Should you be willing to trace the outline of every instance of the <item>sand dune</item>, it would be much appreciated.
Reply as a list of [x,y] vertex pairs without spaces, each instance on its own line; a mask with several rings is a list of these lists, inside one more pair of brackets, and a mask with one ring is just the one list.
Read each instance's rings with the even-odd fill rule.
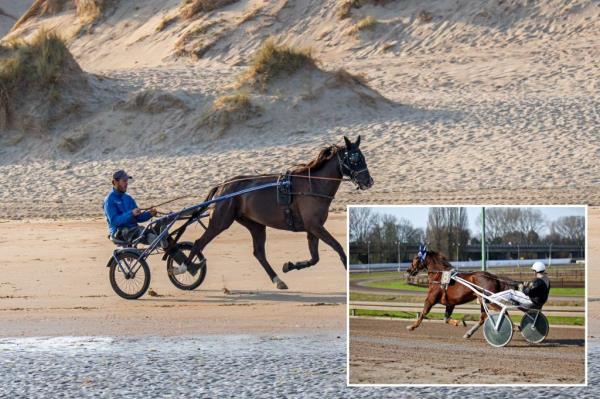
[[[597,129],[600,125],[599,107],[599,47],[595,46],[600,12],[597,2],[544,1],[531,4],[520,1],[424,1],[391,1],[383,6],[367,1],[340,20],[340,1],[242,1],[183,19],[179,1],[148,1],[142,6],[133,2],[116,2],[91,22],[79,16],[74,8],[29,19],[5,38],[29,37],[42,25],[64,36],[75,59],[88,75],[92,91],[83,100],[93,110],[58,125],[47,135],[33,135],[25,129],[0,133],[0,182],[6,189],[0,191],[0,217],[80,217],[100,214],[99,202],[108,188],[108,176],[114,168],[125,167],[139,178],[132,188],[141,203],[188,194],[203,197],[211,185],[237,173],[277,173],[297,162],[310,160],[325,143],[340,142],[342,134],[363,136],[363,148],[376,185],[367,193],[356,193],[351,184],[344,184],[334,205],[337,210],[352,203],[600,203]],[[223,128],[219,123],[203,123],[218,99],[236,93],[232,87],[247,70],[256,51],[272,35],[279,44],[311,49],[319,70],[305,70],[286,77],[266,92],[248,90],[249,101],[258,108]],[[331,78],[340,67],[363,78],[369,87],[331,85]],[[356,31],[356,27],[369,15],[375,21]],[[373,107],[364,93],[377,99]],[[65,148],[64,141],[77,144]]]

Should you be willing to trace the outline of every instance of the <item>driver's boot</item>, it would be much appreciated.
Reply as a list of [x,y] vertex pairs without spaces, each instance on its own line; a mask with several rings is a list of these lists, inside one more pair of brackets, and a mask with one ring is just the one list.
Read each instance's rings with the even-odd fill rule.
[[169,272],[174,275],[177,275],[185,273],[189,269],[187,268],[188,262],[187,256],[177,248],[168,253],[174,259],[176,264],[172,266]]

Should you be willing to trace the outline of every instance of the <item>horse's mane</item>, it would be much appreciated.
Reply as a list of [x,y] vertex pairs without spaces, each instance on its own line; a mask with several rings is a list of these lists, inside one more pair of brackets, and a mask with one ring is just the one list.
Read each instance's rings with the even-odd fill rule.
[[429,250],[427,252],[427,257],[430,257],[435,263],[443,266],[446,268],[452,268],[452,266],[446,257],[442,254],[435,251]]
[[329,146],[322,148],[316,158],[313,159],[307,163],[301,163],[297,164],[291,168],[291,173],[297,174],[305,172],[309,170],[314,171],[318,169],[335,156],[337,152],[343,150],[345,147],[333,144]]

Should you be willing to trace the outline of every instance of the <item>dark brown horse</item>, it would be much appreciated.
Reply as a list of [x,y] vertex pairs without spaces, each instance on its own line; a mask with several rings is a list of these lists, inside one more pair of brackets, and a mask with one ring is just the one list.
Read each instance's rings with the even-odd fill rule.
[[[339,254],[342,263],[346,269],[346,255],[342,246],[324,227],[331,203],[344,177],[349,178],[361,191],[369,188],[374,184],[360,148],[360,135],[354,144],[345,136],[345,146],[332,145],[321,150],[316,158],[306,164],[301,164],[291,169],[291,191],[292,200],[289,206],[282,206],[278,201],[277,188],[269,188],[242,195],[217,203],[211,213],[208,228],[194,244],[189,259],[201,253],[212,240],[236,221],[248,229],[252,236],[254,249],[253,254],[265,270],[273,283],[280,289],[287,289],[286,285],[277,275],[267,260],[265,252],[266,227],[285,230],[306,232],[311,259],[298,262],[287,262],[283,267],[283,272],[314,266],[319,261],[318,242],[322,240]],[[219,197],[226,194],[272,182],[276,182],[279,177],[271,175],[257,175],[253,176],[237,176],[222,184],[213,188],[208,194],[207,199]]]
[[[480,321],[465,334],[463,338],[470,338],[481,325],[485,322],[487,315],[479,298],[472,290],[452,279],[445,291],[440,284],[443,271],[452,269],[450,262],[440,253],[421,247],[418,254],[414,257],[411,265],[407,271],[410,276],[415,276],[421,270],[428,270],[429,286],[423,309],[415,323],[406,328],[411,331],[418,327],[434,305],[438,303],[446,306],[444,322],[457,326],[461,323],[450,318],[455,306],[478,300],[481,306]],[[488,272],[460,272],[457,276],[478,286],[495,293],[512,288],[514,282],[500,278]],[[496,308],[495,304],[487,304],[491,308]]]

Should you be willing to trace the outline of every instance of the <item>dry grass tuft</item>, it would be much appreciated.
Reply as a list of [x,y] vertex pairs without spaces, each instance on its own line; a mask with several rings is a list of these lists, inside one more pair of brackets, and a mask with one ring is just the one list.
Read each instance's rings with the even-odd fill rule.
[[417,17],[421,23],[427,23],[432,21],[433,17],[433,15],[429,12],[425,10],[421,10],[418,15]]
[[48,102],[57,102],[60,98],[60,93],[56,87],[63,75],[72,71],[72,67],[75,63],[67,48],[64,40],[57,35],[44,29],[40,29],[30,41],[16,40],[0,45],[0,118],[5,124],[1,127],[6,127],[10,107],[16,96],[23,96],[26,90],[36,90],[39,94],[46,93]]
[[240,0],[184,0],[181,5],[180,10],[180,16],[184,19],[190,19],[201,13],[206,13],[235,3]]
[[54,33],[41,28],[29,42],[16,40],[0,46],[0,83],[6,87],[16,87],[21,83],[35,83],[43,88],[57,83],[63,71],[63,67],[67,59],[72,59],[64,40]]
[[168,93],[152,89],[147,90],[143,90],[134,94],[125,101],[121,101],[115,105],[119,108],[128,111],[133,111],[142,112],[150,114],[157,114],[165,112],[178,110],[185,111],[190,110],[184,101],[175,95]]
[[197,58],[201,58],[214,44],[219,38],[219,31],[213,33],[211,38],[204,37],[215,27],[219,24],[215,21],[209,21],[211,22],[204,23],[184,33],[176,43],[175,48],[176,54],[179,56],[194,56]]
[[397,0],[343,0],[339,5],[336,14],[339,20],[350,18],[351,16],[352,9],[358,9],[365,5],[370,4],[377,6],[384,6]]
[[240,84],[248,82],[261,88],[265,89],[268,83],[280,75],[290,75],[305,67],[312,67],[316,66],[316,62],[309,49],[298,49],[288,46],[276,45],[274,39],[268,38],[254,56],[251,64],[247,72],[241,77]]
[[103,14],[110,8],[115,6],[118,0],[75,0],[76,8],[78,17],[85,23],[91,24],[95,22],[102,17]]
[[347,19],[351,16],[351,12],[353,8],[360,8],[362,4],[360,0],[343,0],[338,7],[337,13],[336,14],[339,20]]
[[200,120],[200,126],[207,127],[210,131],[222,134],[230,128],[235,123],[243,122],[261,114],[261,108],[253,104],[248,94],[241,92],[222,96],[213,101],[211,110]]
[[349,32],[351,34],[356,34],[361,31],[369,29],[373,29],[377,24],[378,23],[376,19],[375,18],[371,16],[367,16],[356,23]]
[[164,16],[156,28],[156,32],[161,32],[174,23],[178,20],[178,16]]

